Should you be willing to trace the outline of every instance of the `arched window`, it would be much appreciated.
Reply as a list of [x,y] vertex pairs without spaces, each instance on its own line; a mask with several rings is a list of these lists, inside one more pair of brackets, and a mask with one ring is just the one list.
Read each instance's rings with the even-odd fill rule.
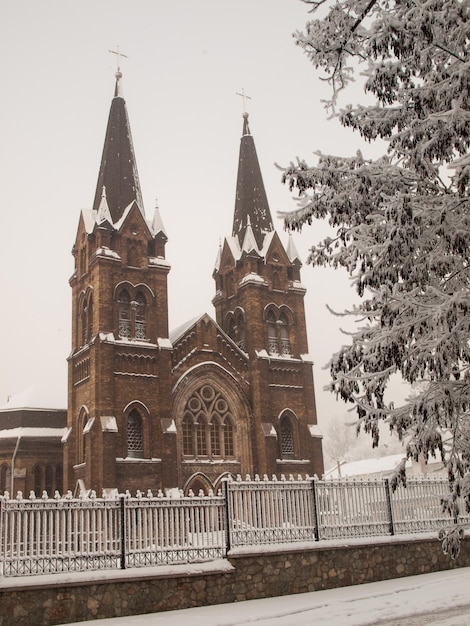
[[129,414],[127,420],[127,456],[134,458],[143,458],[143,429],[142,418],[137,410],[133,409]]
[[217,415],[218,414],[214,414],[211,421],[210,426],[210,432],[211,454],[213,456],[220,456],[221,452],[221,432],[220,434],[221,427],[219,419]]
[[295,457],[294,439],[292,423],[291,418],[286,415],[282,415],[280,422],[280,437],[281,459],[294,459]]
[[88,299],[88,326],[87,332],[88,334],[87,339],[89,342],[93,336],[93,298],[91,294]]
[[285,355],[291,355],[291,349],[289,336],[288,321],[287,317],[285,313],[281,313],[278,324],[279,328],[280,352],[280,354]]
[[269,310],[266,315],[268,350],[271,355],[291,356],[291,348],[289,332],[289,318],[286,312],[281,309],[280,313],[274,305]]
[[34,469],[34,491],[36,496],[40,496],[44,489],[44,468],[41,464],[37,464]]
[[88,321],[87,317],[88,309],[87,304],[85,299],[84,299],[82,304],[81,315],[81,330],[82,334],[81,341],[81,345],[84,346],[87,342]]
[[56,466],[56,480],[55,489],[59,491],[59,493],[62,493],[63,489],[63,468],[61,464],[60,464]]
[[234,456],[234,432],[233,423],[230,417],[231,416],[227,416],[224,423],[224,457],[230,457]]
[[77,455],[79,464],[86,462],[86,451],[85,438],[84,431],[88,420],[88,416],[85,410],[82,410],[79,416],[78,423],[78,438],[77,436],[78,444],[78,448]]
[[279,350],[276,317],[273,311],[269,311],[266,319],[267,323],[268,350],[269,354],[275,355],[279,354]]
[[142,293],[139,292],[136,296],[135,303],[135,339],[146,339],[146,302],[145,298]]
[[183,454],[189,456],[194,456],[194,441],[193,436],[194,432],[193,423],[193,419],[190,414],[186,414],[183,419],[182,424],[183,450]]
[[51,498],[53,496],[55,489],[54,469],[48,464],[45,469],[45,482],[44,489]]
[[129,338],[131,335],[131,315],[130,298],[129,294],[126,290],[122,290],[119,296],[118,303],[119,329],[119,336],[123,338]]
[[229,406],[223,394],[209,384],[205,384],[192,393],[186,404],[182,424],[182,443],[184,455],[198,457],[202,456],[215,457],[231,457],[235,456],[234,435],[234,427],[229,410]]
[[207,456],[207,444],[206,421],[204,416],[201,412],[198,416],[196,424],[196,442],[197,456]]
[[245,321],[244,316],[242,311],[238,311],[236,318],[237,338],[236,342],[240,349],[244,351],[246,350],[245,337]]

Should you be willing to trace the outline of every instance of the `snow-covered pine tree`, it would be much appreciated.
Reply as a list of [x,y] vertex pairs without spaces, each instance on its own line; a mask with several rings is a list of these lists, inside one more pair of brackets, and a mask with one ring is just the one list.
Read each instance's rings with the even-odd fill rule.
[[[470,50],[470,2],[463,0],[304,0],[319,18],[307,23],[305,31],[295,33],[296,41],[317,69],[321,68],[332,87],[330,106],[343,125],[357,130],[365,140],[386,139],[389,151],[378,160],[365,160],[360,153],[349,157],[320,154],[316,165],[298,161],[283,170],[283,181],[299,192],[299,209],[284,215],[287,228],[300,229],[314,218],[327,219],[337,234],[311,248],[309,260],[312,264],[347,268],[361,301],[351,313],[364,321],[352,340],[330,359],[331,391],[356,407],[360,427],[371,434],[375,446],[379,436],[378,424],[384,419],[400,437],[406,437],[408,456],[415,457],[441,454],[448,468],[452,490],[444,504],[454,520],[458,517],[458,495],[462,495],[470,511],[470,197]],[[352,106],[335,113],[338,93],[359,76],[364,76],[365,90],[373,95],[374,104]],[[397,372],[418,390],[400,407],[383,400],[391,375]],[[459,549],[459,527],[443,536],[444,546],[454,557]]]

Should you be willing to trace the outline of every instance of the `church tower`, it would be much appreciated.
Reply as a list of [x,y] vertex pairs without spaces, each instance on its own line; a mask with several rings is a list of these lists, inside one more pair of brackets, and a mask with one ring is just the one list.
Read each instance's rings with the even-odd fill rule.
[[150,489],[176,485],[175,462],[176,444],[174,431],[171,427],[171,346],[168,335],[167,277],[170,267],[165,258],[166,235],[157,206],[152,220],[148,221],[145,216],[126,106],[122,93],[122,74],[118,69],[108,122],[93,208],[82,211],[73,250],[75,269],[70,281],[72,292],[72,350],[68,360],[68,402],[67,431],[64,437],[64,486],[72,491],[93,489],[100,496],[103,490]]
[[298,473],[323,474],[321,437],[317,424],[312,367],[308,351],[304,303],[305,289],[300,280],[301,262],[291,236],[286,250],[274,228],[253,138],[250,132],[248,114],[244,113],[240,149],[232,236],[225,239],[218,256],[213,274],[216,286],[216,294],[213,300],[218,324],[248,357],[249,366],[250,397],[253,419],[252,431],[253,473],[263,474]]

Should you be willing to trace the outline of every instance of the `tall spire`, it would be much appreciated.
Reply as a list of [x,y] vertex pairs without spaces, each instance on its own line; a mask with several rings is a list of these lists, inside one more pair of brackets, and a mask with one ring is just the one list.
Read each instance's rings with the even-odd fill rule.
[[122,216],[125,208],[135,200],[142,213],[144,213],[143,203],[128,116],[125,101],[122,95],[122,87],[121,83],[122,73],[118,67],[114,96],[111,104],[96,191],[93,206],[94,211],[98,211],[100,206],[103,187],[106,187],[106,197],[113,223],[117,222]]
[[235,204],[232,235],[238,237],[240,247],[243,244],[247,227],[249,223],[259,250],[262,248],[264,237],[266,233],[274,230],[272,219],[253,138],[250,132],[248,121],[248,112],[243,112],[243,133],[241,138]]

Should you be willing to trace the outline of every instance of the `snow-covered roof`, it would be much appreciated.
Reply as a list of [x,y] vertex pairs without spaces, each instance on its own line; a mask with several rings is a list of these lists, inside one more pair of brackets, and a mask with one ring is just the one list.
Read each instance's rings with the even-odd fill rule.
[[59,428],[45,427],[36,427],[19,427],[11,429],[0,429],[0,439],[15,439],[20,437],[23,438],[57,438],[61,439],[66,431],[66,427]]
[[18,393],[10,397],[6,403],[0,406],[0,411],[8,411],[14,409],[29,409],[52,410],[66,410],[67,406],[67,386],[59,384],[54,380],[47,380],[49,381],[35,383]]
[[[349,462],[340,463],[341,477],[366,476],[375,475],[393,472],[404,458],[404,454],[387,455],[380,458],[373,458],[365,459]],[[338,467],[335,466],[325,473],[325,478],[339,478]],[[408,459],[406,463],[407,468],[411,467],[411,460]]]
[[194,325],[195,325],[198,320],[202,318],[204,314],[202,314],[187,321],[176,328],[170,332],[170,340],[173,345],[186,331]]

